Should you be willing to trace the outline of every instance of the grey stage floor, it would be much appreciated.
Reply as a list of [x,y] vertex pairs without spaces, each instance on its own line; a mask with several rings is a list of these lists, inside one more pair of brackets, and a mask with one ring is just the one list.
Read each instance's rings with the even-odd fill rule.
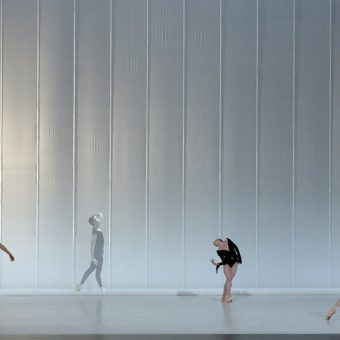
[[183,339],[189,340],[232,339],[242,340],[279,339],[333,339],[340,338],[340,312],[329,322],[324,319],[328,309],[339,297],[334,295],[317,295],[235,295],[232,304],[221,304],[218,296],[207,295],[195,296],[161,296],[155,295],[131,296],[103,295],[54,296],[0,296],[0,339],[31,340],[49,339],[92,340],[99,339],[103,340],[118,339],[126,340],[143,339],[155,340],[160,338],[168,340]]
[[157,334],[159,335],[76,335],[39,335],[27,336],[23,335],[19,336],[0,336],[0,339],[5,340],[159,340],[157,339],[166,340],[285,340],[325,340],[332,340],[339,339],[339,335],[279,335],[275,334],[271,335],[186,335],[163,335]]

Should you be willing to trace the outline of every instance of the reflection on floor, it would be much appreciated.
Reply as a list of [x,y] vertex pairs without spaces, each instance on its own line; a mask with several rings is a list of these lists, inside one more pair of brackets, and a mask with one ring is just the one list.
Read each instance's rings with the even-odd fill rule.
[[[80,295],[73,296],[0,296],[0,340],[7,339],[24,340],[56,339],[85,340],[100,339],[104,340],[115,339],[129,340],[140,339],[161,339],[171,340],[176,339],[199,340],[222,339],[253,340],[268,339],[335,339],[334,334],[340,334],[340,310],[331,321],[326,321],[325,316],[328,309],[339,297],[334,295],[235,295],[232,304],[221,304],[218,296],[212,295],[190,296],[167,296],[143,295],[139,296],[101,295]],[[318,334],[313,338],[311,334]]]

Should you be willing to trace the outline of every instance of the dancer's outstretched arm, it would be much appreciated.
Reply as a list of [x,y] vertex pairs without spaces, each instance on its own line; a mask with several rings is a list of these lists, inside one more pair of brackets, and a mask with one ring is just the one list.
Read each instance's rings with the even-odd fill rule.
[[8,255],[10,259],[12,263],[15,259],[11,252],[6,248],[6,246],[1,243],[0,244],[0,249],[3,251],[7,254],[8,254]]
[[336,312],[338,310],[336,309],[340,307],[340,298],[335,305],[329,309],[329,310],[326,317],[327,320],[330,320]]

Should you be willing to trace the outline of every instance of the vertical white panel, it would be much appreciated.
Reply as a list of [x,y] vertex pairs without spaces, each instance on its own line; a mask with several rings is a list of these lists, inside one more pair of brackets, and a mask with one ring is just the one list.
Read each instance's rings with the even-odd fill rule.
[[[2,236],[2,229],[3,209],[2,205],[3,193],[3,2],[4,1],[0,0],[0,125],[0,163],[0,240]],[[0,275],[2,272],[2,260],[0,260]],[[0,255],[1,257],[2,259],[2,255]],[[0,283],[1,285],[1,280]]]
[[328,147],[329,141],[329,2],[297,0],[296,51],[296,170],[296,213],[295,217],[296,243],[295,255],[296,259],[296,283],[298,287],[323,287],[328,286],[329,282],[329,251],[328,239],[329,235],[328,205],[329,157]]
[[243,259],[243,263],[238,272],[235,284],[242,287],[254,287],[256,283],[256,161],[256,80],[256,1],[248,0],[232,1],[223,1],[223,14],[222,18],[223,30],[222,49],[223,93],[223,142],[222,183],[222,237],[229,237],[238,244]]
[[293,1],[282,1],[268,0],[260,3],[259,10],[259,101],[259,226],[258,232],[259,262],[258,269],[259,287],[293,287],[292,230],[292,178],[293,105]]
[[[16,1],[3,1],[3,66],[5,71],[3,75],[3,194],[2,207],[3,211],[2,226],[2,240],[17,257],[15,265],[10,263],[7,256],[3,258],[3,266],[2,277],[3,287],[20,288],[33,288],[35,284],[35,261],[36,257],[35,248],[35,192],[36,177],[35,173],[36,151],[36,115],[37,111],[36,98],[36,56],[37,12],[36,1],[14,0]],[[18,271],[25,273],[18,281]]]
[[339,63],[340,57],[340,0],[333,1],[332,12],[332,27],[331,25],[332,41],[332,90],[331,104],[332,114],[332,124],[331,128],[332,134],[332,159],[331,167],[332,175],[331,180],[332,188],[331,195],[332,203],[331,207],[332,237],[332,263],[333,285],[338,288],[340,284],[340,246],[340,231],[339,227],[340,223],[340,213],[339,209],[340,203],[340,151],[339,147],[340,143],[340,67]]
[[149,240],[148,244],[149,276],[150,287],[179,287],[182,283],[182,254],[181,243],[182,228],[181,224],[182,166],[182,107],[183,103],[182,92],[182,59],[183,32],[182,25],[183,19],[182,0],[152,0],[150,6],[150,109],[149,188]]
[[145,287],[147,283],[146,260],[146,142],[147,73],[147,0],[116,0],[113,7],[113,123],[113,127],[112,206],[112,274],[111,281],[113,287],[122,287],[126,288]]
[[[77,108],[77,197],[76,260],[76,277],[79,282],[84,272],[90,264],[90,257],[91,227],[88,222],[88,216],[100,210],[104,215],[102,226],[105,241],[103,271],[102,275],[103,285],[107,287],[109,283],[109,172],[110,98],[110,0],[93,1],[89,0],[77,1],[77,84],[76,88]],[[93,274],[86,284],[87,287],[98,287]]]
[[218,237],[218,211],[219,205],[218,201],[219,185],[218,181],[219,149],[219,1],[210,1],[208,7],[206,1],[197,1],[187,1],[186,64],[186,160],[185,245],[185,282],[187,287],[202,287],[213,286],[218,283],[214,270],[209,262],[212,252],[212,241]]
[[41,2],[41,23],[40,44],[41,48],[40,55],[41,60],[40,83],[40,108],[41,114],[40,129],[40,214],[39,237],[39,287],[57,288],[70,287],[73,283],[73,147],[73,62],[74,38],[73,34],[74,28],[74,6],[73,1],[63,0],[47,0]]

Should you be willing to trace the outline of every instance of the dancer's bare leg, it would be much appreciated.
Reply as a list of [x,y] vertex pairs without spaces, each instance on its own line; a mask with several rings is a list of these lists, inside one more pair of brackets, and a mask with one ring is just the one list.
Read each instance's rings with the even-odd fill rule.
[[[239,263],[235,263],[231,269],[232,273],[232,280],[233,280],[237,272],[238,264]],[[231,290],[230,292],[229,299],[231,303],[232,301]]]
[[232,302],[232,297],[231,293],[232,281],[236,274],[237,273],[238,263],[235,263],[231,268],[229,267],[230,268],[231,276],[230,282],[228,286],[227,284],[227,295],[225,300],[229,303]]
[[329,310],[326,317],[327,321],[328,319],[329,321],[336,312],[337,308],[339,308],[340,306],[340,298],[335,305],[329,309]]
[[227,288],[228,290],[227,283],[227,278],[226,281],[224,285],[223,293],[221,299],[222,302],[224,302],[227,296]]
[[232,280],[234,278],[237,272],[238,264],[237,262],[236,262],[231,269],[232,271]]
[[222,298],[222,302],[230,302],[232,301],[227,301],[228,297],[231,295],[231,291],[233,274],[232,268],[228,265],[224,265],[223,268],[224,274],[226,278],[226,283],[225,281],[224,288]]

